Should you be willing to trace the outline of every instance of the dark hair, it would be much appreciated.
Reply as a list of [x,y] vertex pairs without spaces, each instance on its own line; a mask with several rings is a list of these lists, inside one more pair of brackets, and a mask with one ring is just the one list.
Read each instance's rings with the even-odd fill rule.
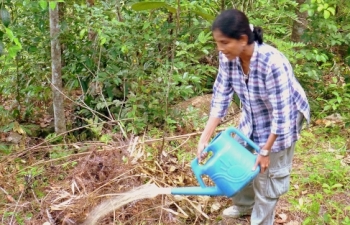
[[212,26],[212,31],[217,29],[221,31],[225,36],[236,39],[240,39],[242,35],[247,35],[248,39],[248,45],[256,41],[260,44],[264,43],[263,42],[263,32],[261,27],[254,27],[253,32],[251,30],[247,16],[242,12],[238,10],[234,9],[229,9],[231,10],[226,10],[222,12],[219,16],[217,16]]

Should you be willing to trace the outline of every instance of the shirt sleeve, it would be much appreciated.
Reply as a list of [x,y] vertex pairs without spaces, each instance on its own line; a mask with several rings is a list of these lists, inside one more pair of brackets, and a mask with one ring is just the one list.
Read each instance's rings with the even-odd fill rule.
[[217,77],[214,83],[213,88],[213,98],[212,96],[210,115],[211,117],[222,118],[226,115],[227,111],[227,110],[232,99],[232,97],[234,93],[230,77],[228,71],[227,71],[229,67],[224,65],[230,62],[223,62],[223,56],[221,52],[219,55],[219,67]]
[[271,65],[267,74],[266,81],[266,87],[268,95],[268,98],[273,108],[272,113],[271,129],[271,133],[279,135],[286,134],[291,132],[291,123],[290,112],[292,109],[292,94],[290,89],[290,85],[289,78],[288,74],[292,72],[282,59],[274,57]]

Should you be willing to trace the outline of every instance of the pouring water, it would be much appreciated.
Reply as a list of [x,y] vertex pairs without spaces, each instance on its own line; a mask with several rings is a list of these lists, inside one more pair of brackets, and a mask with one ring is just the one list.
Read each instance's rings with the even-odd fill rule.
[[166,195],[171,194],[171,188],[163,188],[157,187],[154,183],[149,185],[144,185],[134,189],[131,191],[125,193],[121,193],[120,195],[105,201],[93,209],[93,210],[88,216],[83,224],[84,225],[95,225],[98,221],[101,218],[109,213],[114,211],[123,206],[131,202],[142,199],[150,198],[154,198],[159,195]]

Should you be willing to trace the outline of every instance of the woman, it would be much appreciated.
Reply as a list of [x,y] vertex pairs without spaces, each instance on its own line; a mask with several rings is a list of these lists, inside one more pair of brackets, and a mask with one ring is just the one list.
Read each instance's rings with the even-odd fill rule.
[[251,224],[273,224],[275,207],[280,196],[288,191],[290,174],[295,143],[298,139],[303,118],[310,120],[310,108],[304,91],[295,77],[291,66],[288,60],[281,52],[269,45],[263,43],[262,29],[258,27],[252,27],[244,13],[238,10],[233,9],[222,12],[215,20],[212,27],[213,36],[219,51],[219,66],[217,78],[214,84],[210,115],[209,119],[199,141],[197,156],[200,160],[207,156],[201,152],[209,142],[216,128],[225,114],[234,94],[238,95],[242,104],[242,114],[239,129],[262,149],[258,155],[254,169],[259,165],[261,172],[254,181],[243,190],[233,197],[233,206],[224,210],[223,215],[227,217],[237,218],[243,215],[251,215]]

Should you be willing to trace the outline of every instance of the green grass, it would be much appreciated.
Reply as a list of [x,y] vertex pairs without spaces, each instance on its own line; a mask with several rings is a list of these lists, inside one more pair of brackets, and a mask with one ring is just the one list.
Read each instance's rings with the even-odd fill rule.
[[303,225],[326,224],[350,224],[350,169],[349,165],[343,162],[342,159],[347,156],[346,144],[348,131],[335,127],[333,128],[315,127],[302,131],[302,137],[298,143],[294,159],[294,166],[292,174],[291,189],[286,196],[287,200],[293,205],[292,210],[300,215],[303,219]]

